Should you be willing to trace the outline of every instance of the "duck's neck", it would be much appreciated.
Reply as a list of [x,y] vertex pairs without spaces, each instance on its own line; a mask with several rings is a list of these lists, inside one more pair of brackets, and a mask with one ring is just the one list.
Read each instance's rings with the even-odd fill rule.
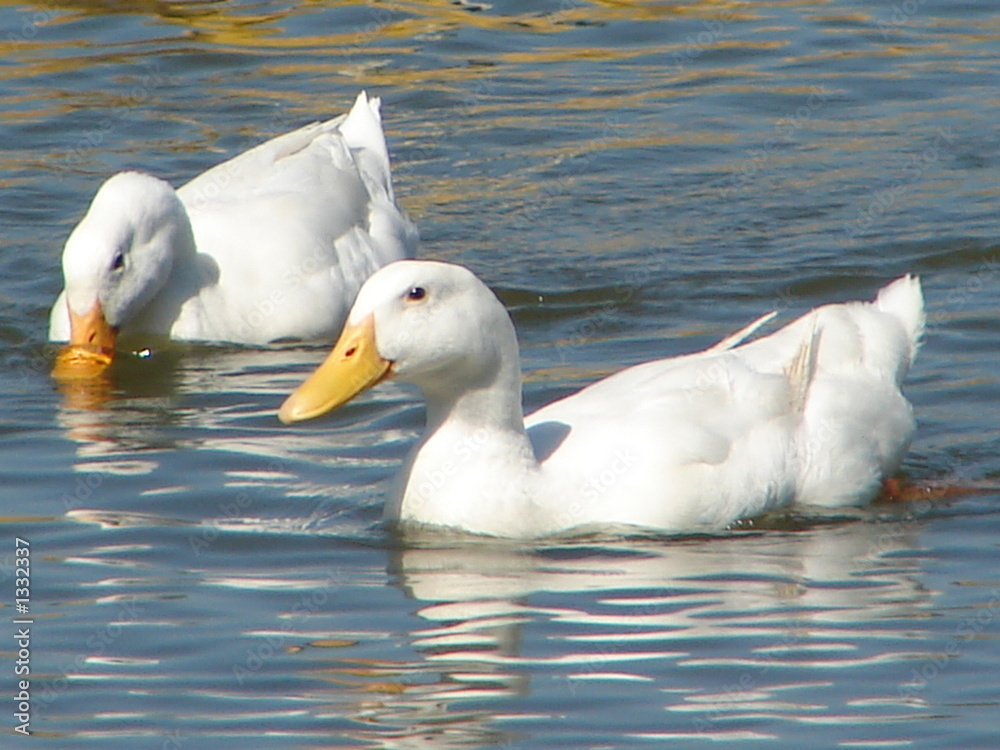
[[[409,458],[400,475],[394,499],[385,509],[389,519],[449,526],[480,533],[505,533],[519,521],[529,519],[532,493],[530,487],[538,467],[531,444],[525,431],[521,401],[521,380],[518,356],[505,356],[492,377],[474,387],[450,389],[446,382],[422,386],[427,403],[427,422],[426,433]],[[498,528],[496,519],[505,519]]]
[[521,382],[519,369],[510,370],[506,364],[493,380],[470,389],[457,392],[449,388],[447,383],[423,389],[427,405],[427,420],[426,431],[428,436],[432,435],[445,425],[464,425],[473,430],[487,430],[491,432],[505,432],[515,434],[524,434],[524,427],[521,397]]

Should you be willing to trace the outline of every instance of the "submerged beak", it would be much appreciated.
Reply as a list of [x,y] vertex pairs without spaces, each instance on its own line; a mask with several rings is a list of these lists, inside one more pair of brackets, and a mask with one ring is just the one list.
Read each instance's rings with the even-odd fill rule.
[[280,420],[287,424],[317,417],[341,406],[363,391],[375,385],[390,374],[392,363],[382,358],[376,347],[373,316],[369,315],[358,324],[346,326],[329,356],[283,403],[278,414]]
[[99,301],[95,301],[93,307],[86,313],[79,315],[69,308],[70,326],[71,330],[69,343],[59,353],[51,375],[57,378],[81,378],[97,376],[113,362],[115,344],[117,339],[117,329],[109,325]]

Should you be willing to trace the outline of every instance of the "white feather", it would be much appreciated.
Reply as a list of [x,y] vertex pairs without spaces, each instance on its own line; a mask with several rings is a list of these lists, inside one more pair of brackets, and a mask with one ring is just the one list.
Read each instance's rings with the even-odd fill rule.
[[[906,276],[883,289],[874,303],[853,302],[820,307],[770,335],[736,346],[744,331],[703,352],[643,364],[623,370],[522,419],[518,346],[511,321],[497,298],[467,269],[442,263],[402,261],[378,271],[362,288],[351,319],[374,314],[379,354],[392,362],[397,378],[420,386],[428,403],[428,431],[404,465],[385,513],[390,520],[448,526],[480,534],[531,538],[579,527],[630,525],[670,531],[713,529],[795,502],[833,506],[862,504],[874,498],[882,480],[898,468],[915,428],[911,408],[899,389],[922,332],[923,302],[918,279]],[[406,290],[419,286],[427,291],[421,304],[404,303]]]
[[[66,289],[51,310],[50,340],[67,340],[69,332],[66,298],[82,314],[99,299],[109,320],[126,334],[157,334],[179,339],[263,343],[280,339],[321,339],[336,336],[360,284],[375,270],[392,261],[412,256],[417,242],[416,229],[396,205],[377,98],[370,99],[362,91],[349,114],[274,138],[206,171],[176,191],[160,179],[134,172],[115,174],[100,188],[87,214],[68,239],[63,260]],[[126,253],[125,271],[111,273],[117,252]]]

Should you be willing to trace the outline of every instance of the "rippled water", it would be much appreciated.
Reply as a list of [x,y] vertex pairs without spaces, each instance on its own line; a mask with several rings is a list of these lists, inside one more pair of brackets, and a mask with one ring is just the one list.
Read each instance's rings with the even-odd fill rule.
[[[762,747],[994,747],[1000,690],[1000,615],[998,409],[1000,12],[993,2],[501,2],[96,2],[0,3],[0,227],[0,448],[3,608],[14,619],[14,536],[32,544],[31,728],[42,746],[56,748],[543,747],[702,747],[717,739]],[[921,426],[902,471],[912,482],[961,487],[949,496],[828,516],[792,513],[712,537],[603,539],[530,547],[447,538],[398,539],[380,527],[381,488],[421,426],[421,409],[413,391],[388,383],[328,419],[287,429],[274,418],[282,398],[323,355],[323,347],[162,346],[120,364],[112,388],[61,394],[48,377],[47,310],[60,287],[60,245],[104,176],[125,167],[142,168],[178,183],[270,135],[344,110],[362,87],[382,97],[399,198],[421,228],[424,255],[470,264],[511,306],[522,339],[528,405],[534,407],[626,364],[703,347],[772,308],[789,315],[825,301],[864,297],[904,271],[922,275],[929,308],[927,341],[907,383]],[[13,659],[5,659],[3,684],[13,689]],[[8,701],[2,731],[16,726]]]

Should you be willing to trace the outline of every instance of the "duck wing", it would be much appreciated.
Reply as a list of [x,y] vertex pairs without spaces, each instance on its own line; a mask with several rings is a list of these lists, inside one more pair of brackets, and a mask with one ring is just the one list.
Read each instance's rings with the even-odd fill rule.
[[663,528],[718,527],[794,501],[832,505],[859,504],[873,498],[883,477],[898,467],[915,428],[911,409],[898,387],[917,349],[923,326],[923,303],[918,280],[906,276],[882,290],[875,302],[836,304],[818,308],[768,336],[741,345],[742,331],[704,352],[639,365],[613,375],[530,415],[525,422],[546,473],[573,490],[560,501],[580,505],[579,516],[595,522],[614,521]]

